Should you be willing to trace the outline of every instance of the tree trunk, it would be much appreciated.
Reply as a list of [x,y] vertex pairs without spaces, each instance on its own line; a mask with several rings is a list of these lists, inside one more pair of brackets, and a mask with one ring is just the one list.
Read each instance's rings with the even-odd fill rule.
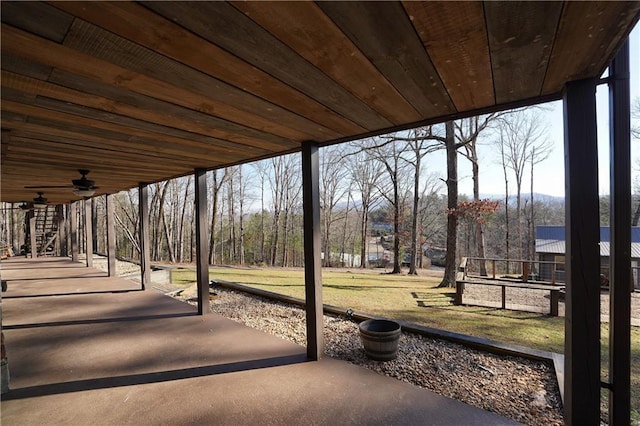
[[186,212],[186,207],[188,203],[189,189],[191,181],[191,177],[188,177],[187,182],[185,188],[184,199],[182,204],[182,208],[179,225],[179,236],[178,249],[179,257],[178,255],[179,262],[184,262],[184,240],[185,236],[184,231],[185,216]]
[[368,203],[363,203],[361,217],[361,239],[362,243],[361,248],[361,268],[366,268],[368,265],[368,259],[367,254],[368,250]]
[[416,264],[417,264],[417,260],[418,220],[419,198],[420,169],[421,165],[421,158],[420,153],[416,149],[416,157],[414,181],[413,211],[412,216],[411,232],[410,261],[409,275],[417,275]]
[[[531,161],[530,191],[530,203],[531,201],[530,210],[530,260],[535,261],[535,229],[534,206],[534,172],[535,146],[532,150]],[[534,267],[530,271],[535,272]]]
[[457,154],[454,135],[453,122],[450,121],[445,124],[446,132],[446,140],[445,144],[447,161],[447,203],[448,207],[446,248],[445,267],[444,277],[438,287],[455,287],[456,281],[457,261],[456,257],[457,239],[457,217],[455,213],[457,206],[458,189],[457,174]]
[[162,188],[162,192],[159,203],[159,211],[158,213],[162,224],[167,245],[167,250],[169,255],[169,259],[171,263],[175,263],[175,255],[172,246],[172,239],[171,234],[165,217],[164,206],[168,184],[166,181]]
[[[481,260],[479,261],[480,273],[481,276],[487,276],[485,257],[485,252],[484,233],[482,223],[477,220],[474,223],[477,255]],[[472,150],[472,169],[474,201],[478,202],[480,201],[479,178],[479,164],[476,150],[475,139],[470,146]]]
[[505,182],[505,249],[506,251],[505,256],[507,260],[505,268],[505,273],[509,274],[510,270],[509,266],[510,246],[510,238],[509,207],[509,191],[508,182],[507,165],[504,153],[504,145],[501,140],[501,154],[503,170]]
[[400,200],[398,184],[398,172],[396,166],[394,173],[393,183],[394,210],[394,253],[393,269],[390,274],[401,274],[400,259]]
[[217,169],[212,172],[213,182],[212,193],[212,209],[210,234],[209,249],[209,263],[215,266],[216,262],[216,241],[215,237],[217,216],[216,216],[218,208],[218,186]]
[[265,258],[265,228],[264,197],[264,179],[265,178],[261,177],[261,207],[260,228],[261,232],[260,241],[260,263],[264,262]]
[[[347,202],[344,223],[341,244],[341,256],[342,266],[352,266],[347,264],[345,257],[346,247],[346,241],[347,229],[349,213],[349,203],[351,197],[347,196]],[[351,186],[350,185],[346,194],[350,194],[351,190]]]
[[275,266],[276,264],[278,247],[279,241],[278,242],[279,236],[279,216],[280,214],[278,209],[274,211],[272,227],[273,228],[272,233],[271,253],[270,258],[270,265]]
[[244,231],[243,216],[244,212],[243,207],[243,200],[245,195],[243,187],[242,166],[239,166],[239,229],[239,245],[238,249],[239,259],[239,263],[244,266],[245,262]]

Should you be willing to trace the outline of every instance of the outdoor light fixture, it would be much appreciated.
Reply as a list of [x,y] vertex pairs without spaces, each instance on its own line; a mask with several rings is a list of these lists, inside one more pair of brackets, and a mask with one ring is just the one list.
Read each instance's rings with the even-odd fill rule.
[[74,189],[74,194],[83,197],[90,197],[94,195],[95,191],[94,189],[76,189],[75,191]]
[[47,199],[43,197],[43,193],[42,192],[38,192],[38,197],[34,198],[33,201],[33,207],[36,209],[43,209],[47,207]]

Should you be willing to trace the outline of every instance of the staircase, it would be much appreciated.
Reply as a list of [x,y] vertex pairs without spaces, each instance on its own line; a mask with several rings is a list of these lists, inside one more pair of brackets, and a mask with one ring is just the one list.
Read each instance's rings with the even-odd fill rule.
[[[34,211],[35,219],[35,230],[36,252],[38,257],[45,256],[51,256],[55,255],[55,242],[58,236],[58,226],[59,222],[58,218],[58,214],[55,206],[47,206],[42,209],[37,209]],[[26,242],[30,242],[31,241],[29,233],[30,228],[27,221],[26,231],[27,230]]]

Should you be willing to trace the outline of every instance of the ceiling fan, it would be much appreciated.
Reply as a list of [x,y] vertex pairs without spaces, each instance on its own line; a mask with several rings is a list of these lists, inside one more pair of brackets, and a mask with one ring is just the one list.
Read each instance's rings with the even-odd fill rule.
[[34,198],[33,199],[33,203],[31,203],[33,207],[33,208],[38,209],[46,208],[47,204],[47,199],[43,197],[44,192],[37,192],[38,196]]
[[98,188],[93,180],[86,178],[90,171],[86,169],[78,169],[78,171],[81,175],[81,177],[77,179],[73,179],[71,185],[28,185],[23,187],[28,188],[39,189],[50,188],[73,188],[76,195],[84,197],[89,197],[93,195]]

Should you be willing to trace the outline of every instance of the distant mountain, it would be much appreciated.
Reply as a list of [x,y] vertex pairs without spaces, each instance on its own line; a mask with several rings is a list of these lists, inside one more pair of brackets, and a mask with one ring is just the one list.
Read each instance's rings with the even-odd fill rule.
[[[534,198],[534,202],[552,202],[563,203],[566,199],[563,197],[550,195],[546,194],[536,193],[534,192],[533,196]],[[481,192],[480,197],[482,199],[498,200],[503,201],[505,197],[504,194],[482,194]],[[516,196],[513,194],[509,194],[509,204],[516,204]],[[530,196],[530,193],[521,193],[521,201],[529,200]],[[472,198],[472,195],[466,195],[467,197]]]

